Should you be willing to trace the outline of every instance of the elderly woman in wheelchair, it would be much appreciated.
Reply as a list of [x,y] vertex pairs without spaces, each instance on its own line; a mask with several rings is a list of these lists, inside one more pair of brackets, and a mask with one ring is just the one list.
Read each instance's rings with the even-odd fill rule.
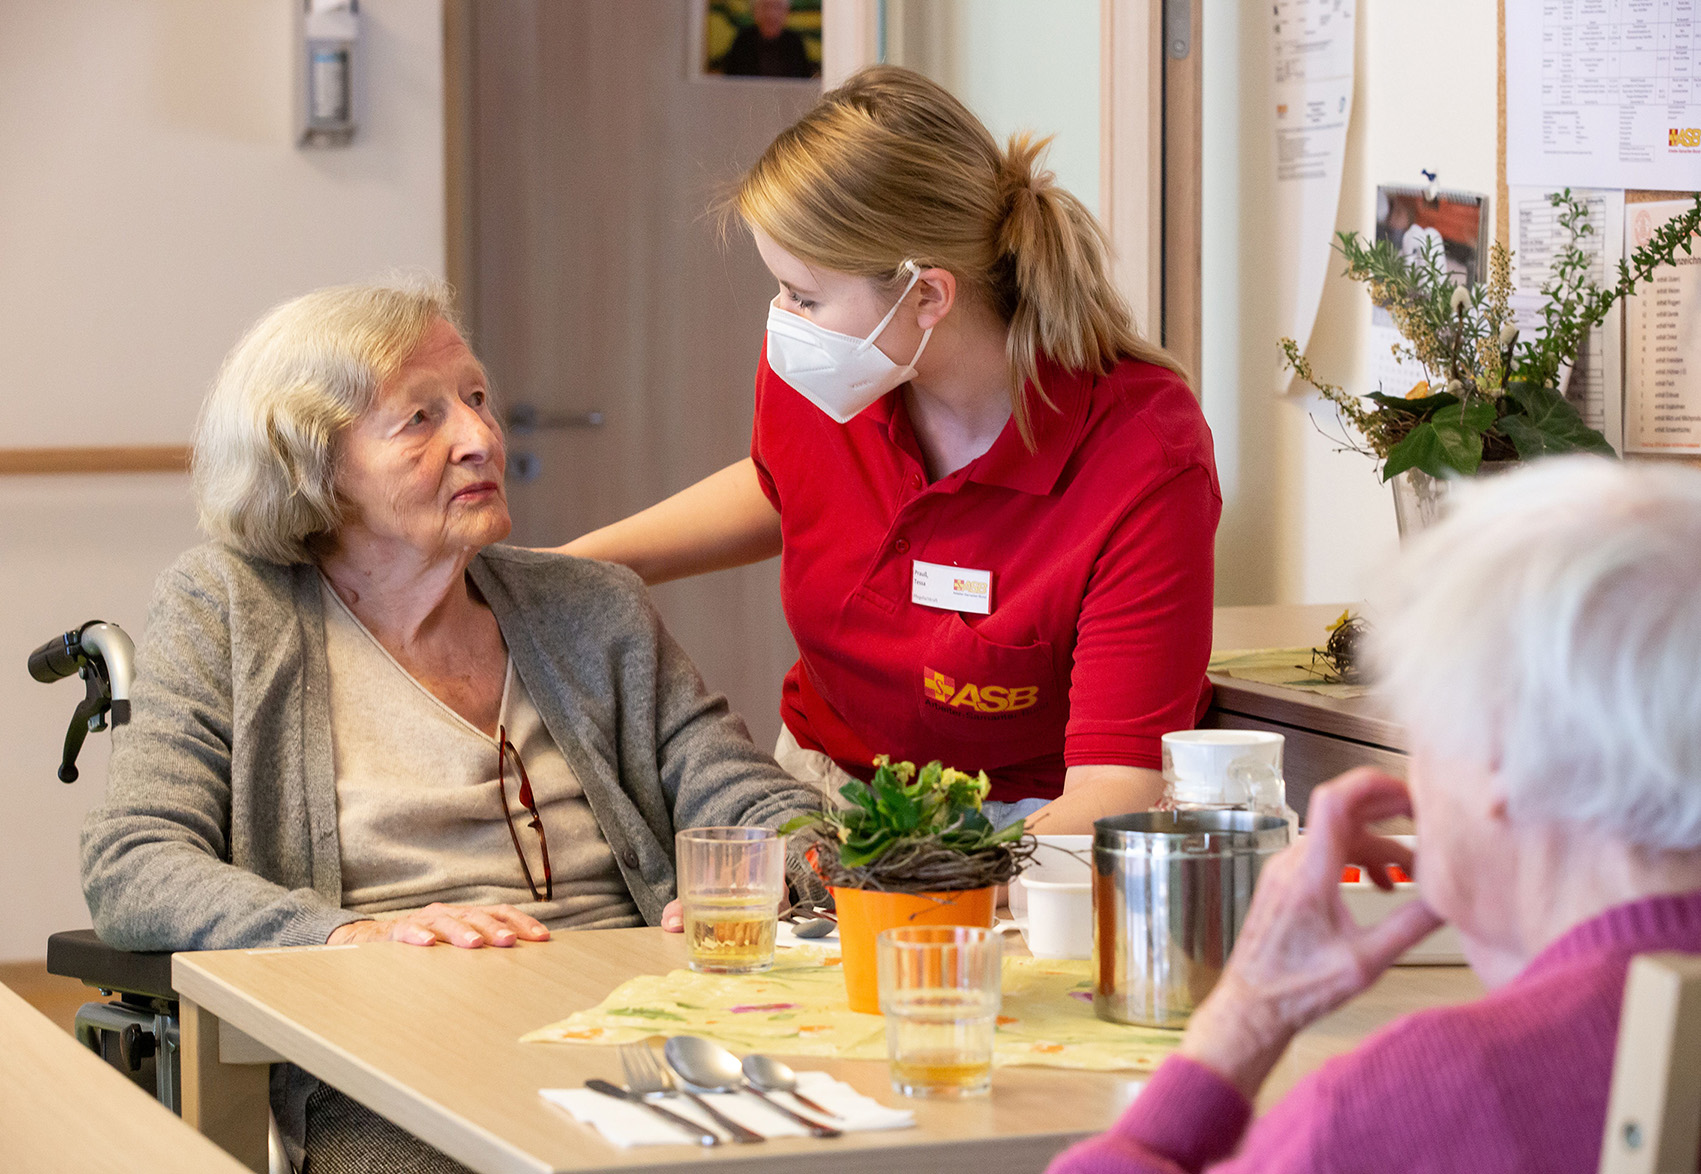
[[[677,924],[672,833],[680,826],[778,824],[820,802],[755,747],[721,696],[710,693],[661,624],[636,576],[622,568],[498,545],[510,532],[503,441],[483,368],[462,339],[442,287],[351,286],[314,292],[270,311],[232,350],[204,406],[192,463],[201,525],[214,541],[184,555],[159,581],[138,659],[130,724],[115,729],[108,798],[87,820],[82,841],[84,889],[100,938],[120,948],[155,951],[392,940],[415,945],[509,946],[565,929]],[[279,1068],[273,1094],[286,1137],[305,1138],[316,1169],[356,1168],[385,1123],[293,1070]]]

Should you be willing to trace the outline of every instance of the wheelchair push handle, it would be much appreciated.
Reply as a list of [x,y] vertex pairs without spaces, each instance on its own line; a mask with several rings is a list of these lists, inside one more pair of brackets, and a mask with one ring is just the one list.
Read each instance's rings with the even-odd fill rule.
[[93,620],[44,644],[28,656],[28,669],[33,679],[47,684],[76,674],[86,682],[86,697],[76,707],[66,734],[61,765],[57,773],[62,782],[71,783],[79,776],[75,762],[87,734],[108,728],[108,715],[112,725],[128,723],[130,715],[130,690],[134,674],[134,646],[129,636],[118,625]]

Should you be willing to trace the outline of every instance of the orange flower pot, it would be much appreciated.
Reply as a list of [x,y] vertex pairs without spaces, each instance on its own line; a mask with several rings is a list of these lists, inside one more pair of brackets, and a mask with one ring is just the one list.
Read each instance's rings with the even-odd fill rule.
[[943,925],[991,928],[994,923],[994,886],[980,889],[929,893],[896,893],[832,887],[836,907],[842,959],[849,1005],[853,1011],[879,1014],[876,938],[883,930],[912,925]]

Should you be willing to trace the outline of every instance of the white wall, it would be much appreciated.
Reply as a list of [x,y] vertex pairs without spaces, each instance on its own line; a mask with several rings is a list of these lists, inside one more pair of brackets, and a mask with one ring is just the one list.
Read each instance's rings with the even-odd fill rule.
[[[1339,432],[1332,409],[1308,395],[1278,396],[1266,390],[1277,355],[1278,329],[1264,284],[1274,227],[1268,215],[1272,182],[1266,8],[1234,0],[1205,0],[1203,402],[1214,432],[1226,507],[1218,543],[1218,603],[1351,601],[1363,598],[1397,544],[1390,490],[1376,479],[1370,459],[1338,448],[1323,432]],[[1443,186],[1494,194],[1496,150],[1496,12],[1486,0],[1434,0],[1422,5],[1360,0],[1355,97],[1337,228],[1373,232],[1376,184],[1421,182],[1420,168],[1438,172]],[[1368,297],[1333,264],[1308,353],[1320,377],[1359,393],[1375,390],[1367,376]]]
[[1048,159],[1061,184],[1097,213],[1099,178],[1099,108],[1100,0],[888,0],[887,60],[920,71],[945,86],[979,116],[1000,142],[1019,129],[1055,136]]
[[[303,152],[291,142],[292,0],[0,0],[0,336],[0,446],[187,442],[202,392],[241,329],[272,303],[318,285],[367,278],[397,267],[443,272],[444,263],[441,0],[364,0],[368,98],[360,135],[348,150]],[[0,835],[0,961],[42,957],[49,932],[88,924],[76,874],[76,829],[104,788],[105,736],[90,736],[82,781],[65,788],[53,778],[63,731],[81,685],[38,686],[23,673],[25,653],[57,632],[91,617],[113,619],[140,636],[151,581],[195,537],[185,478],[170,475],[0,478],[0,714],[0,790],[8,815]]]

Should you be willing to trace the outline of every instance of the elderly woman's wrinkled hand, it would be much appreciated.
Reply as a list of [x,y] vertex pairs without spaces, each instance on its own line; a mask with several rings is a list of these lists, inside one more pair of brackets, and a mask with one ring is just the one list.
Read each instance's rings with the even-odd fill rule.
[[487,945],[502,947],[512,946],[521,940],[542,941],[550,938],[550,932],[542,923],[509,905],[467,906],[435,903],[393,919],[356,921],[339,926],[326,940],[332,945],[391,940],[413,945],[430,946],[440,941],[464,948],[477,948]]
[[1347,773],[1311,793],[1307,834],[1263,867],[1251,907],[1221,981],[1191,1019],[1180,1052],[1216,1071],[1251,1099],[1295,1033],[1370,985],[1402,953],[1442,923],[1422,901],[1406,904],[1374,927],[1359,927],[1341,898],[1340,881],[1344,865],[1359,865],[1380,888],[1390,888],[1389,865],[1413,872],[1412,854],[1404,845],[1368,831],[1370,822],[1412,813],[1405,783],[1369,767]]

